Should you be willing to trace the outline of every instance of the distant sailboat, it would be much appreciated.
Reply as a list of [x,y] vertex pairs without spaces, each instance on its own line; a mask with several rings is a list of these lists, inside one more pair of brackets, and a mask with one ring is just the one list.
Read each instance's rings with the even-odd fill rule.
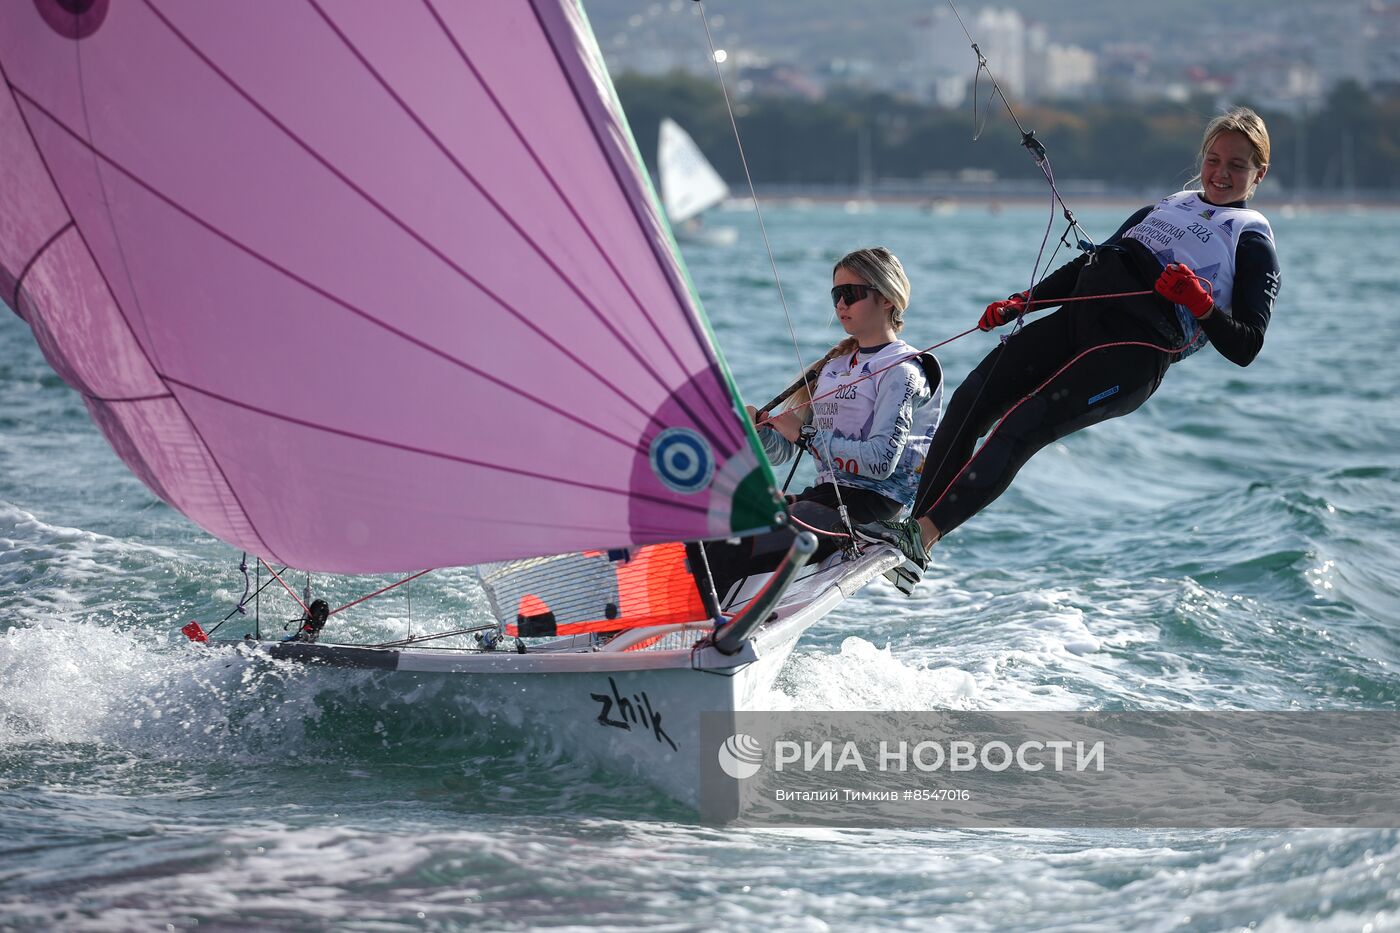
[[[783,568],[713,600],[693,541],[760,533],[786,521],[784,501],[670,240],[594,39],[576,0],[402,4],[121,3],[39,0],[0,6],[0,294],[29,325],[51,366],[77,392],[117,454],[155,495],[234,548],[301,569],[351,575],[477,564],[492,613],[466,608],[450,629],[376,644],[350,643],[334,608],[281,582],[305,614],[291,640],[254,622],[238,645],[250,665],[280,659],[367,670],[405,693],[424,683],[498,703],[687,800],[695,797],[701,713],[754,709],[803,630],[900,558],[888,545],[802,567],[816,542],[802,534]],[[687,194],[688,211],[717,197]]]
[[728,226],[716,227],[706,225],[703,220],[704,212],[722,203],[729,195],[729,188],[704,156],[688,133],[670,118],[664,118],[660,124],[657,163],[663,205],[678,240],[716,246],[730,245],[737,240],[737,229]]

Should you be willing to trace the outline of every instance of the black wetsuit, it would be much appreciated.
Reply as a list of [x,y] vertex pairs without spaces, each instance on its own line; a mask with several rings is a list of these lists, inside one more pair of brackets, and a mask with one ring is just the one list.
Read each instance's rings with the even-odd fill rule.
[[[1096,423],[1134,411],[1153,394],[1189,335],[1183,333],[1172,303],[1154,293],[1135,297],[1071,302],[1043,319],[1030,322],[987,355],[953,394],[929,450],[912,515],[928,517],[943,535],[952,531],[999,496],[1030,457],[1051,442]],[[1260,351],[1279,283],[1279,266],[1272,242],[1261,234],[1242,233],[1235,251],[1236,268],[1230,315],[1216,311],[1199,325],[1222,356],[1243,367]],[[1150,205],[1131,216],[1106,243],[1049,274],[1034,290],[1035,301],[1152,290],[1162,264],[1142,243],[1122,237],[1153,209]],[[1006,417],[973,458],[976,441]]]

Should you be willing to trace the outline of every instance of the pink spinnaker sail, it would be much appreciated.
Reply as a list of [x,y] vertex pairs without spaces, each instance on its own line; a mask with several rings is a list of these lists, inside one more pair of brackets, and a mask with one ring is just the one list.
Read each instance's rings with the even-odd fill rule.
[[231,4],[180,0],[8,0],[0,9],[0,294],[30,325],[53,368],[83,395],[94,419],[127,465],[161,498],[228,543],[311,571],[380,572],[719,535],[768,527],[778,509],[770,471],[733,404],[731,388],[649,188],[592,36],[574,0],[401,0],[253,0]]

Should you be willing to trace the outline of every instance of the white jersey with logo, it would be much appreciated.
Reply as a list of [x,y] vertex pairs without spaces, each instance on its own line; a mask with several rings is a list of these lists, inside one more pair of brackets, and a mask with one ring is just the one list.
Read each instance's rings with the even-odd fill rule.
[[[1241,235],[1248,231],[1257,232],[1273,242],[1271,226],[1263,213],[1244,207],[1218,206],[1206,202],[1198,191],[1182,191],[1162,199],[1142,221],[1124,233],[1123,237],[1141,242],[1153,252],[1164,267],[1172,263],[1183,263],[1199,276],[1210,282],[1213,300],[1218,311],[1229,314],[1232,302],[1236,251]],[[1187,352],[1192,352],[1204,343],[1204,335],[1198,332],[1195,320],[1187,309],[1177,305],[1177,313],[1184,333],[1199,335]]]
[[[900,340],[877,349],[842,355],[828,363],[820,373],[807,420],[818,430],[810,445],[819,462],[818,481],[829,482],[834,476],[841,484],[866,489],[910,507],[914,500],[928,447],[942,411],[942,385],[932,386],[916,358],[918,349]],[[783,463],[792,454],[792,445],[770,428],[759,435],[773,463]]]

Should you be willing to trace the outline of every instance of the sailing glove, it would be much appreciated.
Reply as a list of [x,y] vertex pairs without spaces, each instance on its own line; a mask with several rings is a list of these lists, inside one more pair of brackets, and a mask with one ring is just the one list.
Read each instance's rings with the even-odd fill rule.
[[1155,283],[1155,291],[1175,304],[1184,306],[1198,319],[1208,314],[1214,306],[1211,292],[1207,281],[1197,276],[1189,267],[1179,263],[1173,263],[1166,266]]
[[1022,292],[1011,296],[1007,299],[994,302],[988,305],[978,323],[978,328],[982,331],[986,332],[1003,325],[1016,318],[1025,310],[1026,293]]

